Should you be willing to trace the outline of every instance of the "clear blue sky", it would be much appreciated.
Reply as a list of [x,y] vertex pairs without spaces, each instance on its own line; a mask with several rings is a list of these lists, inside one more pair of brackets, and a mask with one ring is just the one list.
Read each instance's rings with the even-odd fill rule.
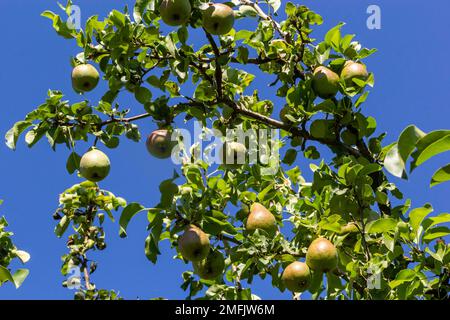
[[[393,142],[407,125],[415,124],[424,131],[449,128],[450,110],[450,63],[448,55],[450,48],[450,21],[447,14],[450,9],[450,3],[445,1],[377,0],[304,0],[300,2],[309,6],[324,17],[325,23],[316,30],[315,36],[320,39],[326,30],[342,21],[347,22],[344,32],[357,34],[357,39],[366,46],[378,48],[379,52],[365,61],[376,77],[376,85],[364,107],[366,114],[374,116],[378,121],[378,132],[388,132],[387,142]],[[80,181],[75,175],[71,176],[66,173],[65,164],[69,151],[61,147],[54,153],[44,140],[29,150],[21,139],[16,152],[10,151],[4,144],[0,143],[0,199],[5,199],[0,214],[5,214],[15,235],[14,240],[18,247],[30,252],[32,259],[26,266],[32,270],[30,276],[18,291],[10,283],[0,289],[0,299],[14,298],[37,299],[71,299],[74,293],[61,287],[60,256],[67,252],[64,239],[57,239],[53,232],[55,223],[51,216],[58,204],[58,194],[68,187]],[[51,27],[51,22],[39,15],[47,9],[62,13],[54,0],[1,0],[0,4],[2,39],[0,81],[2,96],[0,120],[1,136],[17,121],[43,101],[49,88],[62,90],[71,101],[81,100],[71,89],[69,57],[79,52],[75,43],[58,37]],[[178,287],[182,283],[181,274],[187,267],[181,261],[172,259],[174,254],[165,242],[162,249],[164,253],[156,266],[151,265],[144,256],[143,247],[146,234],[146,216],[142,214],[134,219],[130,225],[127,239],[118,238],[118,225],[106,222],[108,249],[93,256],[99,261],[98,271],[93,276],[98,287],[118,290],[127,299],[159,297],[183,298],[187,295]],[[143,145],[124,140],[118,149],[108,151],[113,165],[111,175],[100,185],[131,202],[136,201],[150,207],[157,204],[159,198],[158,183],[171,176],[174,168],[170,161],[161,161],[149,156]],[[449,183],[429,189],[428,184],[432,173],[449,159],[448,154],[436,158],[417,170],[407,183],[392,177],[416,207],[431,201],[438,214],[449,210]],[[93,13],[104,17],[112,8],[123,9],[118,5],[133,2],[108,0],[97,1],[79,0],[74,3],[81,6],[83,22]],[[253,284],[254,293],[266,299],[290,298],[289,292],[282,293],[271,287],[270,278]],[[366,28],[366,8],[371,4],[380,5],[382,12],[382,29],[371,31]],[[94,104],[98,101],[104,88],[104,83],[88,97]],[[142,112],[141,107],[127,96],[120,100],[126,105],[135,107],[135,113]],[[139,124],[144,133],[154,129],[155,125],[149,121],[143,121]],[[259,77],[255,86],[264,87],[263,77]],[[192,43],[203,39],[189,39]]]

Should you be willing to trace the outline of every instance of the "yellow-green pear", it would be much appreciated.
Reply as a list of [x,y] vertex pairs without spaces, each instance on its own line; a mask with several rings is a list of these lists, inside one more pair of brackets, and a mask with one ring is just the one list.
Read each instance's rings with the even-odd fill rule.
[[307,264],[299,261],[295,261],[287,266],[284,271],[282,275],[281,279],[288,290],[295,292],[302,292],[308,289],[311,281],[311,275],[310,270]]
[[75,91],[80,92],[87,92],[92,90],[96,87],[98,83],[100,78],[99,73],[95,67],[89,64],[82,64],[75,67],[72,71],[72,85]]
[[177,26],[185,24],[189,20],[191,13],[191,6],[189,0],[163,0],[160,5],[160,12],[162,20],[168,25],[173,26]]
[[107,155],[101,151],[95,148],[91,148],[93,149],[83,155],[80,161],[80,166],[79,170],[81,175],[82,176],[89,181],[98,182],[106,178],[110,171],[110,161]]
[[179,237],[178,242],[178,248],[182,256],[187,260],[195,262],[200,261],[204,259],[208,256],[210,249],[210,243],[208,235],[205,233],[198,227],[194,225],[190,225],[186,227],[184,233]]
[[210,4],[208,8],[203,12],[203,26],[206,31],[214,35],[224,35],[228,33],[233,28],[234,22],[234,12],[232,8],[224,4],[219,3],[215,4]]
[[369,75],[365,65],[352,61],[347,61],[345,64],[343,69],[341,73],[341,78],[344,80],[347,87],[351,87],[356,86],[352,79],[358,79],[364,81],[366,81]]
[[338,75],[334,72],[328,68],[323,66],[318,66],[314,71],[312,82],[312,87],[317,96],[322,97],[320,98],[327,99],[333,97],[336,95],[339,89],[339,83],[340,79]]
[[247,219],[246,226],[246,230],[248,233],[252,233],[256,230],[259,229],[263,230],[269,234],[270,236],[274,236],[278,229],[275,217],[271,212],[262,205],[258,203],[253,203],[250,209],[250,212]]
[[306,258],[306,263],[312,270],[320,272],[328,272],[334,270],[337,266],[338,259],[337,250],[335,246],[328,240],[321,237],[314,240],[310,245],[307,251]]

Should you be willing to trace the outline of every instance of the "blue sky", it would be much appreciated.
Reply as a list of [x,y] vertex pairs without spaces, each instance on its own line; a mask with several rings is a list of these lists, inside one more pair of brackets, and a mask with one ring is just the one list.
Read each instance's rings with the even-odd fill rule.
[[[301,2],[324,16],[325,23],[313,34],[320,39],[327,30],[341,21],[347,22],[343,32],[357,34],[357,39],[365,46],[378,48],[379,52],[366,60],[369,70],[375,73],[376,84],[364,107],[365,112],[378,120],[378,132],[388,132],[386,143],[394,141],[406,126],[413,123],[426,132],[449,127],[450,111],[450,63],[448,57],[450,46],[450,21],[446,14],[450,8],[448,1],[431,0],[426,2],[405,0],[343,0],[339,1],[319,0],[305,0]],[[58,194],[68,187],[80,181],[75,175],[68,175],[65,166],[68,150],[61,147],[54,153],[44,140],[29,150],[21,139],[15,152],[10,151],[4,144],[0,144],[0,198],[6,201],[0,208],[0,214],[5,214],[15,235],[14,240],[18,247],[27,251],[33,256],[27,266],[32,272],[19,291],[9,284],[0,289],[0,299],[70,299],[74,293],[61,287],[60,256],[66,253],[65,239],[57,239],[53,232],[55,222],[51,219],[58,202]],[[58,37],[53,30],[48,19],[40,17],[40,13],[47,9],[62,13],[53,0],[30,1],[26,0],[2,0],[0,4],[2,39],[0,78],[2,101],[0,120],[0,132],[2,136],[17,121],[43,101],[48,89],[61,89],[72,102],[82,100],[71,90],[69,58],[80,51],[75,43]],[[128,239],[118,238],[118,225],[106,222],[108,249],[92,256],[99,261],[98,271],[92,276],[98,287],[118,290],[127,299],[159,297],[183,298],[187,295],[178,287],[182,283],[181,274],[188,266],[171,258],[176,253],[163,242],[163,254],[155,267],[144,256],[143,246],[146,235],[146,218],[144,213],[134,219],[129,228]],[[170,161],[161,161],[149,156],[143,144],[123,140],[117,150],[107,150],[113,165],[111,175],[101,184],[102,188],[109,190],[131,202],[138,201],[149,207],[158,203],[159,196],[158,183],[171,176],[174,168]],[[399,185],[407,198],[412,198],[415,208],[431,201],[437,213],[448,211],[449,183],[429,189],[429,181],[433,172],[449,158],[445,153],[415,171],[407,183],[392,177],[392,181]],[[92,1],[79,0],[74,3],[81,6],[83,22],[93,13],[105,17],[112,8],[123,9],[113,0]],[[255,281],[253,292],[265,299],[291,298],[289,292],[282,293],[271,287],[269,278],[264,281]],[[379,5],[382,13],[382,30],[369,30],[366,26],[366,8],[372,4]],[[141,107],[128,96],[123,96],[120,102],[135,108],[134,114],[142,112]],[[97,90],[87,96],[95,105],[106,86],[102,83]],[[139,124],[143,133],[151,132],[156,124],[143,120]],[[256,79],[255,87],[264,88],[263,76]],[[205,39],[190,38],[191,44]],[[79,146],[84,151],[89,145]],[[131,5],[133,1],[120,1]]]

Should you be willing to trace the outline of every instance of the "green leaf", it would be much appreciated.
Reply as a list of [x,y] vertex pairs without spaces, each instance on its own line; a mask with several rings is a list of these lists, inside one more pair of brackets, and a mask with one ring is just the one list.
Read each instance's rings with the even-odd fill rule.
[[398,149],[398,145],[394,145],[388,152],[384,160],[384,166],[386,170],[396,177],[406,179],[407,177],[406,171],[405,168],[405,163],[401,157]]
[[416,273],[414,270],[410,269],[404,269],[399,272],[394,280],[389,283],[389,286],[393,289],[406,282],[410,282],[414,280],[416,277]]
[[14,253],[21,261],[23,263],[25,263],[29,261],[30,259],[30,254],[24,251],[20,250],[15,250]]
[[418,166],[422,164],[430,158],[439,154],[450,150],[450,130],[441,130],[439,131],[435,131],[428,134],[418,141],[416,145],[417,149],[412,155],[414,160],[411,166],[411,173]]
[[429,204],[427,204],[423,207],[412,209],[409,215],[410,223],[411,226],[414,232],[418,231],[419,227],[426,216],[430,214],[433,210],[432,206]]
[[148,89],[144,87],[139,87],[135,92],[135,96],[136,100],[142,104],[144,104],[151,101],[152,95],[151,91]]
[[67,229],[70,223],[70,218],[69,220],[67,216],[63,216],[62,218],[56,226],[54,231],[57,236],[57,237],[61,237]]
[[273,8],[273,12],[276,13],[279,9],[281,5],[281,0],[267,0],[267,3]]
[[325,42],[338,52],[340,52],[340,48],[341,34],[340,29],[346,24],[342,23],[339,23],[338,25],[333,28],[329,30],[325,36]]
[[73,174],[79,167],[81,158],[76,152],[72,152],[67,159],[66,168],[69,174]]
[[145,209],[141,204],[137,203],[130,203],[123,209],[119,222],[120,227],[119,234],[120,238],[125,238],[127,235],[126,231],[129,221],[138,213],[145,210]]
[[177,32],[178,37],[181,43],[185,44],[188,39],[189,35],[188,30],[187,28],[183,26],[184,27],[180,27]]
[[442,183],[450,180],[450,164],[447,164],[447,165],[441,168],[434,173],[431,180],[430,187],[433,187]]
[[13,127],[7,132],[5,136],[6,144],[10,149],[14,150],[16,149],[16,145],[18,138],[22,132],[28,128],[32,125],[32,123],[28,121],[20,121],[16,123],[15,123]]
[[427,219],[423,221],[422,225],[423,225],[425,231],[429,228],[434,226],[438,224],[446,223],[450,222],[450,213],[443,213],[439,215],[434,217],[427,218]]
[[398,148],[399,154],[404,163],[407,163],[408,158],[411,154],[415,148],[417,141],[424,137],[426,134],[415,126],[411,125],[404,130],[400,135],[398,141]]
[[4,282],[9,281],[13,283],[14,283],[14,280],[9,270],[6,268],[0,265],[0,285]]
[[396,228],[397,222],[395,219],[390,218],[386,218],[384,219],[380,219],[372,222],[367,225],[367,232],[370,233],[382,233],[394,230]]
[[29,270],[27,269],[19,269],[12,275],[13,281],[16,287],[16,289],[20,287],[29,274]]
[[427,242],[427,243],[433,240],[438,238],[442,238],[447,236],[450,234],[450,230],[448,227],[444,226],[440,226],[440,227],[431,228],[427,230],[424,234],[423,238],[423,241]]
[[136,23],[140,23],[142,20],[142,16],[151,0],[136,0],[136,2],[133,11],[133,17],[136,22]]

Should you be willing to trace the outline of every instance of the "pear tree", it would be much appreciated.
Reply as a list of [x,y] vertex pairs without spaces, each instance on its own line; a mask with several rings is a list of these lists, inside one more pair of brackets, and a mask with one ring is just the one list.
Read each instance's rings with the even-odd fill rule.
[[[87,300],[122,299],[116,292],[95,286],[95,272],[99,264],[91,258],[92,252],[106,250],[109,238],[104,231],[105,220],[119,213],[119,237],[127,238],[127,227],[135,215],[147,213],[148,221],[143,253],[150,262],[157,265],[163,239],[169,241],[176,260],[186,266],[179,285],[188,298],[219,299],[256,299],[265,295],[252,289],[255,277],[270,282],[276,291],[307,292],[314,299],[448,299],[450,270],[449,213],[434,213],[431,204],[416,205],[405,199],[391,177],[407,178],[407,168],[413,171],[429,159],[450,149],[450,130],[440,130],[426,133],[414,126],[406,128],[395,143],[386,144],[386,133],[376,134],[377,122],[362,108],[376,82],[366,59],[377,51],[362,46],[353,35],[343,33],[343,23],[334,27],[318,40],[316,32],[324,19],[306,6],[278,0],[271,1],[234,0],[224,3],[211,3],[201,0],[136,0],[133,8],[126,7],[89,17],[82,29],[75,30],[64,24],[65,18],[46,10],[42,15],[51,20],[56,32],[79,48],[79,53],[71,59],[73,89],[83,95],[76,101],[67,101],[60,90],[49,90],[46,99],[6,133],[6,144],[14,150],[21,134],[30,148],[46,136],[51,148],[67,155],[67,172],[73,176],[74,184],[61,193],[54,214],[56,236],[66,238],[68,251],[62,258],[61,271],[65,276],[74,265],[81,269],[83,282],[74,299]],[[128,139],[142,144],[157,161],[168,161],[182,141],[168,139],[182,121],[186,123],[200,122],[204,128],[224,133],[228,130],[277,130],[281,136],[273,138],[272,144],[278,146],[280,157],[253,163],[247,161],[250,150],[245,143],[224,141],[222,164],[209,163],[195,152],[178,166],[174,175],[161,182],[159,203],[145,203],[146,199],[124,199],[102,188],[102,183],[119,168],[109,162],[108,149],[120,148],[121,141]],[[447,164],[432,175],[431,187],[450,180]],[[140,126],[151,121],[156,124],[153,132],[143,142]],[[135,105],[122,106],[119,97],[125,93],[134,95]],[[101,101],[90,101],[88,91],[100,93]],[[252,85],[257,76],[268,85],[260,88]],[[310,162],[309,167],[299,167],[299,159]],[[368,282],[374,275],[379,279],[376,286]],[[227,162],[244,157],[244,163]],[[65,7],[70,12],[71,0]]]

